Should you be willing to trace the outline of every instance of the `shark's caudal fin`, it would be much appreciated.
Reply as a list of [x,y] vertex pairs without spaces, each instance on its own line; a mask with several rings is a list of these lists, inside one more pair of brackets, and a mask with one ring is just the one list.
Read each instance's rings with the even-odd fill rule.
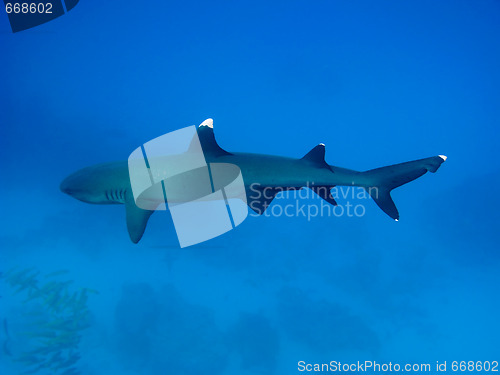
[[150,210],[144,210],[140,208],[135,204],[133,199],[129,198],[125,200],[126,216],[126,220],[128,232],[131,239],[133,243],[138,243],[142,237],[146,227],[149,218],[154,211]]
[[364,176],[373,181],[370,187],[364,187],[378,206],[388,215],[395,220],[399,220],[399,213],[391,197],[390,193],[393,189],[412,181],[423,175],[428,171],[435,173],[443,162],[448,158],[443,155],[392,165],[363,172]]

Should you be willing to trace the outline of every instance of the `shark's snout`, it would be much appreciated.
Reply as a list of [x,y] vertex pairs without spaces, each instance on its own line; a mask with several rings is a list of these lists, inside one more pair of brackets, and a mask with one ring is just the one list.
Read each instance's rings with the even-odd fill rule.
[[71,195],[72,191],[74,191],[74,188],[71,180],[71,176],[70,176],[66,178],[61,182],[59,187],[62,192],[66,194]]
[[60,184],[60,190],[64,193],[69,195],[79,200],[86,201],[86,191],[84,182],[79,174],[75,173],[65,178]]
[[[92,169],[96,169],[96,166],[91,168],[84,168],[68,176],[61,182],[59,187],[62,192],[78,200],[89,203],[102,204],[110,203],[110,194],[115,197],[112,193],[117,193],[114,191],[110,192],[107,187],[103,186],[100,182],[98,174],[92,171]],[[103,172],[104,177],[108,175]]]

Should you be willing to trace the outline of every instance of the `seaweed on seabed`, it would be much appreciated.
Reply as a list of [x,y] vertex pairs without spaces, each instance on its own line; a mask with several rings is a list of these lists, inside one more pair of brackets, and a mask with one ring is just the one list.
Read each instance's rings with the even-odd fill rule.
[[30,349],[12,357],[14,361],[25,364],[26,369],[22,374],[33,374],[39,371],[47,370],[54,374],[63,375],[78,375],[79,372],[75,366],[80,358],[78,348],[82,335],[82,331],[89,327],[89,311],[87,303],[89,293],[98,293],[94,290],[86,288],[75,290],[70,289],[71,280],[60,281],[56,278],[65,275],[68,271],[57,271],[47,275],[40,282],[40,272],[34,268],[20,270],[12,269],[1,276],[14,290],[14,294],[24,293],[25,298],[22,303],[28,312],[24,316],[26,323],[26,331],[21,333],[25,341],[29,343]]

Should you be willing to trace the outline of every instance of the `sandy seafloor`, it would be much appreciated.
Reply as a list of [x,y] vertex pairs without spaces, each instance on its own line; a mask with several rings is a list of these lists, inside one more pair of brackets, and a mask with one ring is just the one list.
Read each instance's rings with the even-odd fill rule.
[[[74,352],[82,356],[75,366],[81,374],[299,374],[297,363],[376,361],[383,363],[431,363],[447,361],[450,373],[452,361],[499,361],[499,187],[498,128],[500,117],[500,1],[334,1],[106,3],[86,0],[64,16],[33,29],[12,34],[5,14],[0,15],[0,155],[1,181],[0,272],[34,266],[44,275],[62,269],[69,271],[59,280],[72,280],[71,288],[91,288],[88,323]],[[111,160],[125,160],[136,147],[162,134],[213,118],[218,143],[227,150],[300,157],[320,142],[325,142],[329,164],[362,170],[440,154],[449,156],[437,174],[428,174],[392,193],[402,217],[396,224],[369,200],[355,201],[367,208],[363,217],[251,217],[227,235],[181,250],[167,212],[153,214],[141,243],[133,245],[127,235],[123,206],[87,205],[59,192],[59,183],[67,175],[84,166]],[[0,374],[17,374],[28,369],[14,359],[26,349],[24,330],[26,304],[22,304],[5,282],[0,280],[0,317],[10,332],[1,331]],[[314,200],[291,201],[295,204],[315,204]]]

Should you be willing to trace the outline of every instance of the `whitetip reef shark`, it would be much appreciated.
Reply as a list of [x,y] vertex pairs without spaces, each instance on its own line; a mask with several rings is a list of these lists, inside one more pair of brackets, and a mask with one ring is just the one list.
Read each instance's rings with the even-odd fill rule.
[[[213,119],[207,119],[197,129],[199,140],[207,163],[229,163],[240,167],[247,193],[247,204],[256,212],[262,215],[277,193],[286,190],[296,190],[308,187],[330,204],[338,205],[330,191],[334,186],[355,186],[364,188],[377,204],[388,216],[397,221],[399,220],[399,214],[390,194],[393,189],[412,181],[423,175],[428,171],[435,173],[447,157],[440,155],[374,169],[362,172],[330,165],[325,160],[325,146],[322,142],[301,158],[295,158],[258,154],[225,151],[216,142],[213,130]],[[60,187],[61,191],[83,202],[95,204],[124,204],[126,208],[126,219],[128,231],[131,240],[137,244],[142,237],[149,218],[154,211],[141,209],[135,203],[130,180],[127,160],[100,164],[84,168],[72,174],[62,181]],[[249,194],[256,189],[265,190],[265,194]]]

